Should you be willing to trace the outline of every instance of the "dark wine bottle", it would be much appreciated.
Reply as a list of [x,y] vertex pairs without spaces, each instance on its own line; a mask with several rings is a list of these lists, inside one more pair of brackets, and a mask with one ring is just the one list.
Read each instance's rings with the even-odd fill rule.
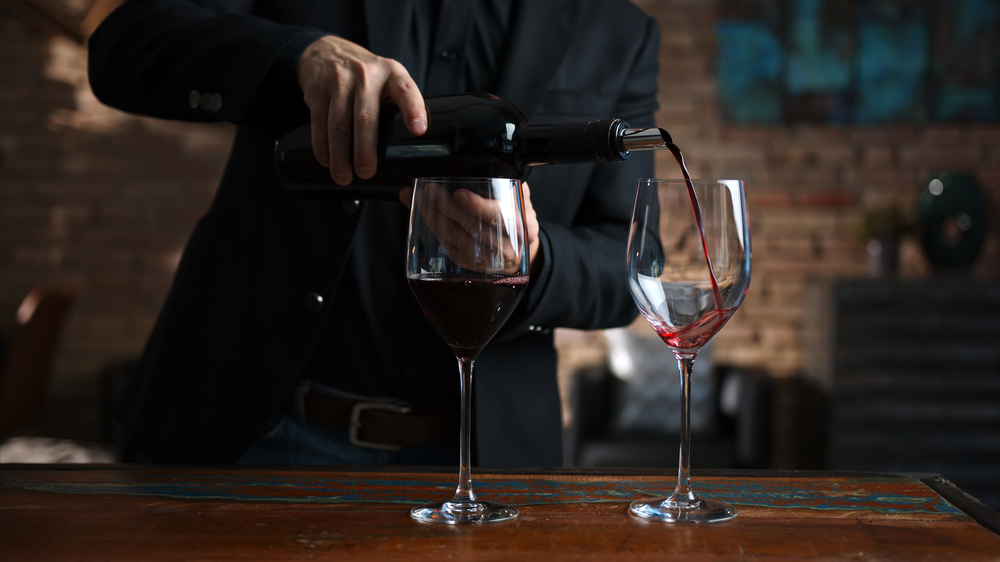
[[579,123],[529,125],[525,115],[511,102],[489,94],[470,94],[425,99],[428,116],[428,129],[424,135],[414,136],[406,129],[400,111],[391,103],[383,105],[380,115],[377,173],[367,181],[355,177],[349,186],[340,186],[331,179],[329,170],[318,163],[313,152],[309,124],[295,127],[278,138],[275,145],[275,155],[278,172],[288,190],[347,199],[395,198],[400,187],[411,185],[415,177],[493,177],[525,179],[534,165],[596,162],[611,163],[626,160],[632,150],[666,149],[672,143],[669,135],[664,129],[632,129],[619,118]]

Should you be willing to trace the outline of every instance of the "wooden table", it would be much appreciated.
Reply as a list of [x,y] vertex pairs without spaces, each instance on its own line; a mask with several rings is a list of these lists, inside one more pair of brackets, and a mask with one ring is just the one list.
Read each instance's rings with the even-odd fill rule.
[[409,519],[409,507],[452,495],[457,475],[440,470],[274,468],[192,468],[66,465],[54,466],[4,465],[0,469],[0,558],[3,562],[79,560],[125,561],[342,560],[521,560],[551,562],[566,560],[913,560],[1000,561],[1000,517],[939,476],[808,472],[694,472],[696,490],[737,505],[741,513],[731,522],[708,525],[677,525],[645,522],[626,513],[632,499],[670,491],[676,476],[660,471],[623,471],[613,474],[582,470],[500,472],[474,471],[475,487],[482,498],[518,506],[522,515],[514,521],[482,526],[461,527],[421,524]]

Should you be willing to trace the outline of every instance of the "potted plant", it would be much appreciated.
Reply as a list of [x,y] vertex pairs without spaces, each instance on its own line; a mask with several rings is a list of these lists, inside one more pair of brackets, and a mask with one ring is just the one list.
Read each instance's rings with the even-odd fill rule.
[[893,275],[898,271],[899,261],[899,247],[901,238],[915,234],[916,224],[913,212],[896,201],[895,203],[868,206],[862,209],[852,225],[852,234],[855,240],[866,244],[869,270],[873,275]]

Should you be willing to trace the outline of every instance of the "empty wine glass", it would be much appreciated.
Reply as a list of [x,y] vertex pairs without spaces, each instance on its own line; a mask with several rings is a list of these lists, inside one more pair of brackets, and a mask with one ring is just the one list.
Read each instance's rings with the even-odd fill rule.
[[739,180],[675,180],[641,179],[638,183],[628,243],[627,268],[630,293],[647,322],[673,352],[678,362],[681,386],[681,407],[680,444],[677,486],[669,496],[634,501],[629,511],[639,517],[661,521],[699,523],[724,521],[736,517],[737,509],[726,504],[698,497],[690,485],[690,377],[697,353],[726,323],[743,300],[750,282],[751,251],[743,182]]
[[452,500],[414,508],[410,516],[420,521],[452,524],[493,522],[512,519],[518,515],[517,509],[478,500],[472,488],[470,461],[472,378],[474,362],[479,353],[502,326],[516,306],[528,283],[529,257],[519,181],[511,179],[469,178],[420,178],[415,181],[411,204],[406,269],[408,284],[427,318],[457,357],[461,379],[460,466],[458,487]]

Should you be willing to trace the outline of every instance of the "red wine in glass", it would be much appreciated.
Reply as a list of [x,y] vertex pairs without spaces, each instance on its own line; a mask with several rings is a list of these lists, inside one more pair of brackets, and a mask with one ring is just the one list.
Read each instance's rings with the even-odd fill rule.
[[654,326],[654,330],[657,334],[671,349],[696,350],[704,346],[722,327],[736,311],[736,307],[730,308],[709,310],[696,321],[691,324],[679,327],[665,326]]
[[468,277],[463,275],[426,273],[408,278],[408,284],[427,318],[459,358],[475,358],[504,323],[514,309],[528,283],[528,276],[511,277],[499,276]]

